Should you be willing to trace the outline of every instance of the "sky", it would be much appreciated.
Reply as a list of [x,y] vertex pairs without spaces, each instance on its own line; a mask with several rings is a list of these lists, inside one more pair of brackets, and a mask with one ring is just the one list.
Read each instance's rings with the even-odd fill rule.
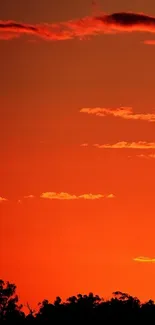
[[154,71],[155,41],[155,0],[117,0],[105,0],[93,5],[89,0],[41,0],[7,0],[0,2],[0,90],[0,109],[1,113],[0,126],[0,226],[1,230],[0,247],[0,278],[15,283],[20,300],[24,305],[28,301],[33,307],[45,298],[52,301],[58,294],[64,299],[70,295],[93,292],[105,297],[110,297],[113,291],[119,290],[137,296],[142,300],[155,299],[154,266],[155,256],[154,231],[155,223],[154,187],[155,181],[155,114],[154,93],[155,75]]

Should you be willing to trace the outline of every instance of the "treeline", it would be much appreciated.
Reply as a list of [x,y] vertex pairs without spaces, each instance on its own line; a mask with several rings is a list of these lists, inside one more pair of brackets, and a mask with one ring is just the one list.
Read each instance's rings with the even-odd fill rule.
[[24,324],[54,324],[96,324],[140,324],[155,324],[155,303],[151,300],[145,303],[141,303],[138,298],[129,295],[118,291],[113,293],[113,297],[109,300],[105,300],[97,295],[90,293],[87,295],[78,294],[77,296],[71,296],[64,302],[62,302],[60,297],[57,297],[53,303],[46,300],[38,304],[38,311],[31,310],[30,306],[27,304],[28,314],[23,313],[23,306],[19,304],[17,295],[16,294],[16,285],[0,280],[0,324]]

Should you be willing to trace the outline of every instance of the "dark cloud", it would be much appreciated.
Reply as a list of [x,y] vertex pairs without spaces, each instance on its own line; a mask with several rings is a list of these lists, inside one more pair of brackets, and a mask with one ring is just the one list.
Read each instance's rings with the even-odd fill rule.
[[155,17],[152,17],[144,14],[132,13],[121,12],[119,13],[115,13],[108,15],[105,17],[97,17],[97,19],[99,19],[104,22],[106,21],[107,24],[114,24],[122,26],[130,27],[131,26],[141,26],[139,25],[148,26],[146,27],[153,26],[155,29]]

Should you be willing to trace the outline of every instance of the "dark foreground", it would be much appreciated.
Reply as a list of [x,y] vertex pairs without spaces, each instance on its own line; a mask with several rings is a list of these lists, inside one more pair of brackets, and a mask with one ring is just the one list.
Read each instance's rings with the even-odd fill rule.
[[5,283],[0,279],[0,324],[39,324],[79,324],[112,324],[155,324],[155,303],[151,300],[142,304],[137,298],[118,291],[113,293],[113,298],[107,301],[92,293],[85,295],[77,294],[79,295],[70,297],[64,302],[62,302],[60,297],[57,297],[53,304],[46,300],[38,304],[38,311],[33,311],[27,303],[28,314],[23,313],[23,306],[18,304],[18,298],[16,294],[16,288],[15,284]]

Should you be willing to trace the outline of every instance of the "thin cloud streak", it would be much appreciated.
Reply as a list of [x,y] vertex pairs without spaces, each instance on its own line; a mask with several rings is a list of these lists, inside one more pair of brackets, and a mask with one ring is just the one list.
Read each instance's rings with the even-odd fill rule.
[[139,158],[151,159],[155,159],[155,154],[151,154],[145,155],[146,154],[141,154],[136,156]]
[[93,146],[100,149],[155,149],[155,142],[149,142],[151,143],[143,141],[135,142],[130,142],[120,141],[122,142],[118,142],[114,144],[102,144],[104,145],[94,144]]
[[155,40],[145,40],[143,43],[147,45],[155,45]]
[[112,194],[107,195],[99,194],[90,194],[92,193],[87,194],[77,195],[71,194],[64,192],[57,193],[55,192],[43,192],[40,197],[44,199],[57,200],[77,200],[81,199],[88,200],[97,200],[105,198],[113,198],[116,197]]
[[83,147],[88,147],[88,143],[84,143],[79,146]]
[[11,33],[4,32],[6,31],[2,32],[0,30],[0,40],[9,40],[17,38],[21,37],[20,36],[20,34],[9,32]]
[[95,108],[83,108],[79,111],[82,113],[86,113],[90,115],[94,115],[102,117],[109,116],[117,117],[128,120],[141,120],[151,122],[155,122],[155,113],[139,114],[134,114],[133,111],[132,107],[120,107],[115,109],[107,108],[103,108],[97,107]]
[[45,40],[67,40],[77,38],[84,38],[84,37],[102,34],[108,33],[135,32],[146,32],[155,33],[155,17],[141,13],[121,12],[117,13],[107,14],[106,13],[96,16],[88,16],[81,19],[73,20],[68,21],[64,22],[48,24],[27,24],[14,21],[0,21],[0,33],[4,33],[6,32],[9,36],[11,32],[13,38],[23,34],[32,35],[39,37]]
[[137,257],[133,259],[134,261],[144,263],[155,263],[155,258],[152,258],[140,256],[141,257]]
[[[24,196],[23,199],[30,199],[30,200],[34,198],[38,199],[42,198],[40,199],[58,200],[81,200],[79,199],[86,200],[91,200],[108,199],[112,199],[116,197],[114,194],[105,194],[107,195],[99,194],[94,194],[90,193],[86,194],[77,195],[64,192],[58,192],[60,193],[54,192],[43,192],[39,197],[37,196],[32,195]],[[9,200],[3,197],[0,197],[0,203],[7,201]],[[16,202],[19,204],[23,203],[23,201],[22,199],[18,199]]]

